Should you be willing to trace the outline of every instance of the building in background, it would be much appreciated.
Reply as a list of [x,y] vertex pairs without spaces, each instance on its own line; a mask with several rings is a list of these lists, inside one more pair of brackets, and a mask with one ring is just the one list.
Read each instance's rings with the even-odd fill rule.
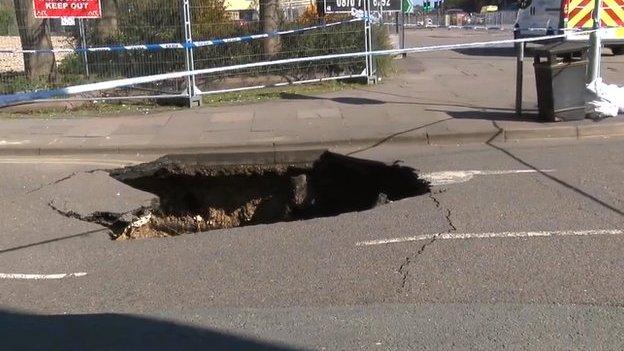
[[[225,6],[232,20],[247,21],[259,21],[259,5],[261,0],[225,0]],[[285,20],[290,21],[295,19],[302,15],[308,7],[309,7],[313,4],[313,0],[279,0],[279,6],[283,13]]]

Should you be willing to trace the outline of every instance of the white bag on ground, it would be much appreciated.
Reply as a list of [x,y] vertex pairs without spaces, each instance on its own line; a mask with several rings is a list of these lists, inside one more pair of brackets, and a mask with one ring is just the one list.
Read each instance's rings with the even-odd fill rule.
[[618,87],[617,85],[604,83],[601,78],[597,78],[586,86],[586,113],[595,118],[614,117],[620,113],[624,113],[624,87]]

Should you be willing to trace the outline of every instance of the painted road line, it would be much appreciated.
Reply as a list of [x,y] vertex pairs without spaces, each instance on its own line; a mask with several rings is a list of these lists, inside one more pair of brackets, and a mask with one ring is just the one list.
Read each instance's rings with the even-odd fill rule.
[[13,141],[1,140],[0,141],[0,146],[15,145],[21,145],[26,144],[30,142],[30,140]]
[[506,175],[515,174],[538,173],[548,173],[556,171],[551,169],[546,170],[523,169],[525,170],[476,170],[454,171],[445,171],[420,174],[420,177],[427,181],[432,185],[436,186],[463,183],[469,181],[479,175]]
[[56,274],[27,274],[5,273],[0,273],[0,279],[25,280],[55,280],[67,278],[80,277],[86,276],[88,274],[85,272],[76,272],[78,273]]
[[407,237],[392,238],[358,242],[355,246],[368,246],[381,245],[429,240],[436,238],[436,240],[476,239],[503,238],[541,237],[566,236],[592,236],[615,235],[620,235],[624,234],[624,230],[616,229],[599,229],[595,230],[583,230],[551,231],[537,231],[515,232],[502,232],[480,233],[454,233],[430,234]]

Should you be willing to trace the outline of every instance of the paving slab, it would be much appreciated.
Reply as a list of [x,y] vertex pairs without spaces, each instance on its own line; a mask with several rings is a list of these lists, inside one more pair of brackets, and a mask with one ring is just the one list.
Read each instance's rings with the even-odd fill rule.
[[67,130],[63,135],[69,137],[96,137],[107,136],[111,134],[115,131],[119,129],[121,122],[120,120],[107,118],[108,119],[86,119],[82,120],[74,127]]
[[243,112],[221,112],[212,114],[210,118],[211,122],[220,123],[228,123],[247,122],[251,122],[254,116],[254,111],[245,111]]
[[342,118],[342,114],[339,108],[321,108],[319,109],[301,110],[297,112],[297,119],[308,119],[329,118]]

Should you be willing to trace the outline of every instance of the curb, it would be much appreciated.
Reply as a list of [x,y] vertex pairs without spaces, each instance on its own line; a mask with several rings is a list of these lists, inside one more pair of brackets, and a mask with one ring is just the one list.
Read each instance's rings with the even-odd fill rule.
[[167,145],[151,145],[131,144],[125,145],[79,146],[67,146],[59,147],[43,145],[8,145],[0,146],[0,155],[7,156],[46,156],[98,154],[169,154],[218,152],[229,151],[242,151],[247,152],[251,150],[302,149],[345,147],[357,147],[368,148],[383,145],[441,145],[474,144],[492,142],[516,142],[524,140],[585,140],[595,138],[624,137],[624,122],[607,124],[589,124],[577,126],[558,126],[523,128],[501,129],[497,131],[481,131],[450,133],[426,133],[411,135],[399,135],[385,139],[366,137],[353,139],[349,138],[321,141],[309,141],[301,142],[291,141],[269,142],[247,142],[243,144],[189,144]]

